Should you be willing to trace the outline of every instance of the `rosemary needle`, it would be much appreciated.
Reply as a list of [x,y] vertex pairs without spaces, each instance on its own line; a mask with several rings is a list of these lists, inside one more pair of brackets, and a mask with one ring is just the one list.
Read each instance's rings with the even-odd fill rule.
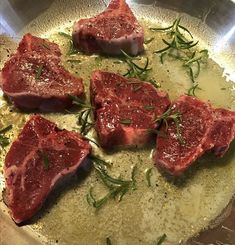
[[192,96],[196,97],[195,90],[197,89],[201,89],[197,86],[200,86],[198,84],[194,84],[193,86],[189,88],[188,92],[186,93],[188,96]]
[[109,237],[107,237],[106,240],[106,245],[112,245],[111,241]]
[[147,170],[146,168],[145,174],[147,182],[147,186],[150,187],[151,187],[151,182],[152,168],[148,168]]
[[72,36],[64,32],[58,32],[58,34],[69,39],[72,39]]
[[0,130],[0,134],[3,134],[12,129],[14,127],[11,125],[9,125],[1,129]]
[[50,48],[48,44],[44,42],[44,44],[43,42],[40,46],[49,50],[50,50]]
[[40,79],[40,77],[42,73],[43,68],[43,64],[41,64],[36,68],[35,72],[36,70],[36,75],[35,76],[36,80]]
[[144,45],[145,43],[146,45],[152,42],[155,38],[153,37],[150,38],[144,41]]
[[42,159],[44,167],[46,170],[49,168],[49,160],[48,156],[46,152],[40,151],[40,155]]
[[163,234],[159,239],[156,245],[162,245],[166,238],[167,237],[166,234]]
[[120,119],[120,123],[126,125],[130,125],[132,122],[132,120],[128,118],[123,118],[125,119]]
[[64,32],[58,32],[58,34],[68,39],[69,41],[69,48],[67,52],[67,55],[71,55],[79,53],[78,52],[78,51],[74,46],[72,38],[72,36]]

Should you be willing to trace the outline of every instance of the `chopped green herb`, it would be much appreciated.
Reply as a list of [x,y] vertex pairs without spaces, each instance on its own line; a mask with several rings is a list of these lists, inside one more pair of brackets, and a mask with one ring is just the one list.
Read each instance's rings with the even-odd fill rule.
[[103,57],[101,56],[96,56],[95,59],[96,66],[101,66],[102,65]]
[[144,108],[146,110],[151,111],[155,110],[155,106],[147,105],[145,105]]
[[129,84],[142,84],[142,81],[141,81],[134,79],[130,79],[130,80],[126,82]]
[[122,124],[129,125],[132,123],[132,120],[127,118],[123,118],[125,119],[120,119],[120,123]]
[[2,149],[8,145],[10,144],[9,138],[5,136],[5,133],[12,129],[12,125],[10,125],[1,129],[0,130],[0,146]]
[[161,86],[161,84],[155,80],[154,79],[151,79],[147,81],[152,84],[155,88],[160,88]]
[[222,90],[226,90],[226,88],[224,87],[222,88],[220,89]]
[[131,177],[132,185],[132,189],[134,190],[138,189],[136,187],[136,181],[135,177],[137,169],[136,165],[135,165],[130,168],[132,168]]
[[145,43],[146,45],[152,42],[155,38],[153,37],[150,38],[144,41],[144,45]]
[[79,53],[77,52],[79,51],[75,48],[72,40],[70,40],[69,43],[69,49],[67,53],[67,55],[71,55]]
[[167,56],[167,52],[162,52],[160,56],[160,60],[161,64],[164,64],[164,58],[166,54]]
[[0,130],[0,134],[4,134],[5,133],[12,129],[14,127],[11,125],[9,125],[1,129]]
[[137,86],[134,84],[133,83],[132,90],[135,92],[141,89],[143,87],[141,85]]
[[72,38],[72,36],[66,33],[62,32],[58,32],[58,34],[68,39],[69,39],[69,48],[67,52],[67,55],[71,55],[79,53],[78,52],[78,51],[74,46]]
[[40,46],[49,50],[50,50],[50,48],[48,44],[44,42],[44,44],[43,42]]
[[156,245],[162,245],[166,238],[167,237],[166,234],[163,234],[159,239]]
[[49,168],[49,160],[48,156],[46,152],[40,151],[40,155],[42,159],[44,167],[46,170]]
[[147,186],[150,187],[151,187],[151,182],[152,168],[148,168],[147,170],[146,168],[145,174],[147,182]]
[[69,59],[68,58],[67,62],[74,63],[81,63],[81,60]]
[[36,70],[36,75],[35,76],[36,80],[40,79],[40,77],[42,73],[43,68],[43,64],[41,64],[36,68],[35,72]]
[[104,184],[109,190],[109,192],[103,197],[97,200],[96,199],[93,194],[93,188],[91,187],[87,195],[87,203],[97,209],[104,205],[110,198],[114,198],[118,197],[118,201],[121,201],[123,197],[130,189],[134,190],[136,188],[135,183],[135,179],[134,177],[136,169],[135,167],[132,169],[131,180],[123,180],[119,178],[114,178],[110,176],[107,172],[107,166],[106,161],[104,165],[104,161],[93,156],[91,159],[93,162],[94,167],[98,175],[101,179]]
[[58,34],[69,39],[72,39],[72,36],[64,32],[58,32]]
[[108,238],[110,237],[106,238],[106,245],[112,245],[110,238]]
[[182,136],[180,128],[180,123],[182,119],[182,115],[178,112],[173,112],[173,108],[171,106],[167,111],[160,116],[155,119],[155,122],[160,122],[162,121],[165,125],[167,131],[168,125],[168,120],[173,120],[175,124],[176,128],[176,132],[177,138],[180,143],[180,144],[184,144],[185,142]]

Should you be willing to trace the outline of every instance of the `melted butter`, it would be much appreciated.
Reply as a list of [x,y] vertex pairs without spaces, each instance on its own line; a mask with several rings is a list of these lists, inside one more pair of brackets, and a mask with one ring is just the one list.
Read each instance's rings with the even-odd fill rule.
[[[223,159],[216,159],[212,156],[208,155],[198,160],[194,165],[176,185],[167,179],[154,167],[151,178],[151,187],[147,187],[145,176],[145,169],[153,167],[151,152],[154,146],[145,149],[135,150],[121,150],[107,154],[94,146],[94,152],[106,159],[113,162],[113,166],[109,172],[114,176],[121,176],[126,179],[130,178],[131,166],[137,165],[137,190],[127,193],[121,202],[110,200],[101,210],[96,210],[89,206],[86,200],[86,195],[91,185],[95,187],[95,192],[98,197],[104,195],[107,191],[93,171],[86,177],[81,180],[75,178],[58,192],[50,197],[46,205],[34,219],[34,224],[29,227],[48,239],[48,245],[58,240],[60,244],[88,244],[105,244],[106,237],[110,237],[113,244],[132,245],[155,244],[157,240],[163,233],[167,234],[168,244],[175,244],[181,241],[186,241],[201,230],[208,227],[210,221],[214,220],[228,203],[235,191],[235,173],[234,150],[235,146],[234,142]],[[162,89],[168,92],[172,100],[187,92],[192,84],[181,63],[167,59],[163,66],[159,61],[159,56],[152,53],[162,48],[161,43],[162,34],[150,32],[147,27],[156,26],[154,22],[144,21],[146,39],[154,37],[154,41],[146,45],[146,52],[141,57],[140,63],[144,64],[145,58],[149,57],[152,69],[150,76],[160,83]],[[49,38],[60,45],[63,54],[61,63],[73,74],[83,78],[86,90],[88,95],[91,71],[101,69],[124,74],[127,68],[124,63],[117,64],[118,58],[99,57],[95,55],[87,56],[80,53],[70,56],[66,55],[69,48],[69,40],[55,32]],[[200,99],[211,102],[215,107],[234,108],[234,92],[232,92],[232,82],[227,82],[223,75],[223,70],[213,61],[209,59],[207,65],[203,67],[197,81],[202,90],[197,90],[196,93]],[[14,129],[9,135],[12,140],[16,138],[28,115],[19,112],[11,106],[10,107],[4,103],[1,108],[1,124],[5,125],[14,122]],[[70,114],[57,114],[42,115],[57,123],[59,127],[71,130],[76,126],[76,115]],[[73,59],[80,60],[80,63],[73,63],[66,61]],[[96,137],[93,130],[88,137]],[[65,32],[72,31],[66,28]],[[4,153],[0,159],[3,161]]]

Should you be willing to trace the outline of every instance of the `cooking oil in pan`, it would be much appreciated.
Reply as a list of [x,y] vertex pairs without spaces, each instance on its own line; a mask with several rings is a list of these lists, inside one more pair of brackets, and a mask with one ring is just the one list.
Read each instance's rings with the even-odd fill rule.
[[[176,244],[180,241],[184,242],[209,225],[210,221],[216,218],[228,203],[235,191],[235,165],[234,154],[235,144],[231,145],[229,152],[221,159],[216,159],[210,155],[203,157],[194,164],[181,180],[176,183],[167,179],[154,167],[151,155],[155,143],[144,149],[121,150],[110,153],[105,153],[93,145],[96,154],[113,163],[110,173],[114,176],[121,176],[126,179],[130,178],[131,167],[136,166],[136,178],[137,186],[136,190],[127,193],[121,202],[110,200],[101,209],[97,210],[88,205],[86,198],[89,189],[92,185],[97,196],[102,197],[107,191],[93,170],[85,177],[74,178],[71,182],[49,197],[46,205],[33,220],[34,224],[29,226],[47,239],[49,244],[57,242],[61,244],[104,244],[107,237],[112,240],[113,244],[132,245],[156,244],[157,238],[166,233],[169,244]],[[146,39],[155,38],[152,42],[146,45],[146,53],[139,58],[143,65],[147,56],[149,58],[152,69],[149,76],[158,82],[163,90],[168,92],[172,100],[185,93],[192,86],[192,82],[180,62],[167,59],[162,65],[159,61],[159,56],[153,52],[161,48],[162,34],[149,31],[149,26],[157,26],[155,22],[145,20],[141,21],[145,29]],[[59,44],[62,51],[62,64],[72,73],[83,78],[88,93],[91,71],[100,69],[124,74],[127,69],[126,63],[119,62],[118,58],[111,58],[94,55],[87,56],[80,53],[73,55],[67,55],[70,45],[70,41],[55,29],[49,36],[50,40]],[[204,101],[210,101],[213,106],[234,109],[234,95],[232,91],[232,83],[227,82],[222,75],[223,71],[215,62],[209,59],[206,65],[204,65],[197,80],[201,89],[196,91],[197,96]],[[28,115],[19,112],[4,102],[1,107],[1,124],[8,124],[14,121],[14,128],[10,136],[12,140],[16,138]],[[58,113],[42,115],[57,123],[59,127],[71,130],[76,127],[76,115]],[[151,187],[147,186],[145,174],[147,168],[153,168],[151,178]],[[89,136],[96,140],[95,132],[91,131]],[[65,28],[64,32],[69,33],[71,29]],[[1,165],[3,161],[4,154],[2,154]]]

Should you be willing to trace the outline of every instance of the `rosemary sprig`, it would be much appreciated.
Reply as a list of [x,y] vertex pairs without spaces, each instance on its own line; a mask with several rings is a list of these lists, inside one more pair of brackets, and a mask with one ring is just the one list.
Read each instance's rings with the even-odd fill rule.
[[[180,24],[181,18],[177,18],[173,23],[173,24],[168,27],[164,28],[149,28],[153,31],[158,31],[165,32],[170,39],[170,42],[162,38],[163,43],[166,45],[163,49],[155,51],[156,54],[160,54],[160,61],[163,65],[164,61],[164,57],[168,56],[175,59],[183,61],[183,65],[187,70],[189,75],[192,82],[195,83],[195,79],[199,76],[200,70],[200,63],[204,61],[204,60],[208,58],[208,50],[205,49],[200,51],[191,51],[191,49],[197,45],[199,41],[194,41],[191,32],[185,27]],[[184,35],[187,34],[187,37]]]
[[81,99],[76,96],[69,95],[69,97],[72,101],[73,104],[78,106],[82,109],[81,110],[78,114],[78,119],[77,124],[80,125],[80,131],[81,135],[85,136],[91,129],[94,125],[94,124],[91,119],[91,115],[93,107],[89,104],[84,103]]
[[79,125],[81,125],[80,131],[81,135],[86,135],[91,129],[92,127],[93,129],[94,124],[91,120],[91,114],[92,110],[90,109],[85,109],[81,111],[78,115],[78,121]]
[[147,56],[146,60],[145,65],[142,67],[135,62],[133,61],[137,59],[137,58],[129,56],[128,54],[123,51],[122,52],[123,56],[124,54],[124,60],[125,62],[129,67],[128,71],[123,75],[130,78],[136,78],[142,80],[146,80],[149,74],[149,72],[153,69],[149,67],[149,60]]
[[38,80],[39,80],[42,73],[43,68],[43,64],[41,64],[36,68],[35,73],[36,71],[35,79]]
[[201,68],[201,67],[200,63],[206,61],[204,60],[208,58],[208,50],[202,50],[198,52],[194,51],[191,55],[191,58],[190,56],[186,59],[184,59],[184,63],[183,66],[187,68],[189,72],[190,77],[193,83],[195,83],[195,80],[199,75]]
[[167,237],[166,234],[163,234],[159,239],[156,245],[162,245],[166,238]]
[[173,120],[175,124],[176,128],[176,136],[181,145],[182,144],[186,143],[185,142],[182,136],[181,129],[180,130],[180,125],[182,118],[182,117],[181,113],[177,112],[173,112],[173,108],[171,106],[169,109],[160,116],[155,119],[155,122],[162,122],[165,126],[167,131],[169,125],[168,124],[168,120]]
[[172,48],[175,49],[189,49],[197,45],[198,43],[198,41],[194,42],[193,40],[188,40],[182,32],[182,30],[187,33],[191,37],[189,38],[193,39],[193,37],[190,31],[186,28],[181,25],[180,24],[181,18],[179,18],[175,20],[171,26],[164,28],[150,28],[150,30],[155,31],[163,31],[167,33],[171,40],[171,42],[169,42],[164,39],[161,40],[166,44],[166,47],[160,50],[154,52],[157,53],[161,53],[167,51],[167,50]]
[[8,125],[8,126],[1,129],[0,130],[0,148],[2,148],[2,149],[8,145],[10,144],[9,138],[5,136],[5,133],[12,129],[12,125]]
[[134,167],[132,171],[131,178],[131,180],[124,180],[120,178],[115,178],[109,175],[107,171],[107,163],[104,161],[96,157],[92,157],[91,159],[93,163],[94,169],[95,167],[96,172],[101,179],[103,183],[109,190],[109,192],[103,197],[97,200],[96,199],[93,194],[93,188],[91,187],[87,195],[87,203],[97,209],[101,207],[111,198],[118,198],[118,201],[121,201],[123,197],[130,189],[134,190],[135,188],[135,179],[134,177],[136,168]]

